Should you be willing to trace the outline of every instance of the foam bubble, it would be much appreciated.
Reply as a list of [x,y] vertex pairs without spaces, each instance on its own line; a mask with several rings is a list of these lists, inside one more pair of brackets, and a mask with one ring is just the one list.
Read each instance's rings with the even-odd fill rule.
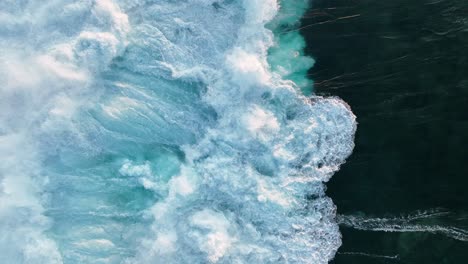
[[[2,233],[2,253],[15,263],[245,263],[287,262],[292,263],[327,263],[334,255],[341,242],[332,201],[325,196],[323,181],[327,181],[352,151],[356,117],[338,98],[304,97],[294,82],[288,81],[269,62],[274,54],[267,51],[278,41],[266,24],[282,12],[278,1],[220,1],[196,0],[182,1],[92,0],[79,2],[61,0],[45,4],[38,1],[10,2],[1,14],[0,39],[0,78],[8,84],[0,89],[0,149],[5,162],[0,165]],[[288,74],[296,70],[284,65]],[[14,148],[22,150],[9,155]]]

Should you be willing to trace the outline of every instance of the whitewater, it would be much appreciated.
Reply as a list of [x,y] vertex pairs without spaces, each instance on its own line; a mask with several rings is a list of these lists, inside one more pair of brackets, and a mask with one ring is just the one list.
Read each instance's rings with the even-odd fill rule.
[[11,263],[326,263],[333,258],[341,242],[334,203],[325,194],[325,183],[352,152],[356,121],[348,106],[339,99],[303,95],[312,82],[305,77],[314,60],[303,55],[304,40],[295,29],[309,1],[241,0],[1,0],[0,8],[0,263]]

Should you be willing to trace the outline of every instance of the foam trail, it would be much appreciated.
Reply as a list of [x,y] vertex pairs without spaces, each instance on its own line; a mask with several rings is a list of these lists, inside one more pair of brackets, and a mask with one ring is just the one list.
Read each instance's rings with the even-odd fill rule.
[[[325,194],[324,184],[352,152],[356,125],[354,116],[347,105],[337,98],[305,97],[299,92],[305,83],[300,84],[288,56],[278,50],[282,42],[271,30],[272,25],[295,25],[300,15],[284,21],[280,2],[272,0],[189,0],[183,1],[133,0],[31,1],[2,1],[0,6],[0,79],[5,85],[0,87],[0,152],[4,161],[0,166],[0,254],[14,263],[326,263],[333,257],[341,243],[333,202]],[[306,5],[299,0],[297,5],[285,5],[285,10],[302,14]],[[300,54],[291,60],[301,60],[306,66],[311,61]],[[293,38],[298,41],[289,51],[302,49],[298,35]]]
[[453,226],[428,223],[424,222],[435,220],[440,217],[449,215],[449,212],[438,209],[433,209],[435,210],[420,211],[404,216],[389,218],[375,218],[360,216],[338,215],[337,218],[339,224],[361,230],[391,232],[426,232],[436,234],[440,234],[461,241],[468,241],[468,231],[464,229]]
[[383,255],[373,254],[361,252],[339,252],[336,254],[345,255],[350,255],[367,257],[374,258],[381,258],[385,259],[398,260],[399,258],[399,256],[397,255],[391,256],[387,255]]

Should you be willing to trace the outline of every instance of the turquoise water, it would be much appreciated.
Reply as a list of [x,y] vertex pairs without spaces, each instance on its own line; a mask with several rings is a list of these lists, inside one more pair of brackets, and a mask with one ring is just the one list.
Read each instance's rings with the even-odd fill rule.
[[266,26],[273,31],[275,38],[275,45],[269,49],[268,61],[272,70],[277,73],[284,79],[291,80],[300,88],[302,93],[306,95],[311,95],[313,90],[313,81],[307,76],[308,70],[312,68],[315,62],[311,57],[304,55],[304,50],[306,46],[306,42],[300,32],[300,20],[309,7],[309,1],[294,0],[296,1],[281,1],[281,8],[279,14]]
[[311,82],[304,76],[314,60],[303,56],[304,41],[297,29],[298,21],[307,8],[307,1],[226,1],[204,0],[176,1],[98,0],[60,1],[4,1],[0,3],[0,151],[0,182],[0,254],[6,263],[324,263],[332,259],[341,243],[333,201],[325,195],[325,184],[350,154],[354,146],[355,118],[347,105],[337,98],[309,97]]

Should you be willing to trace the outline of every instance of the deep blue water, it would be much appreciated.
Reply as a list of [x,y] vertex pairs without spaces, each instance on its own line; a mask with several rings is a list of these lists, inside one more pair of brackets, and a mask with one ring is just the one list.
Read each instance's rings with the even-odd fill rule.
[[438,1],[420,0],[403,1],[331,0],[315,0],[304,17],[302,34],[306,37],[308,54],[316,59],[316,65],[308,72],[315,83],[315,91],[319,94],[339,96],[349,103],[357,117],[358,127],[353,155],[328,184],[328,193],[337,206],[344,241],[333,263],[465,263],[468,256],[467,230],[468,226],[468,193],[466,189],[468,182],[468,48],[468,2],[453,0]]

